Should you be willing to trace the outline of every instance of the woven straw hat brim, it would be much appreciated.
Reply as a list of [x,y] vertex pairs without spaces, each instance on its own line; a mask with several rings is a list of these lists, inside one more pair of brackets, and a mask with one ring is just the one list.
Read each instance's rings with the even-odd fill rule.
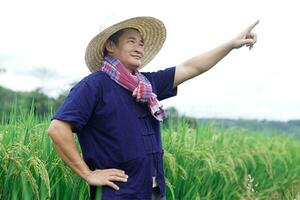
[[166,30],[164,24],[159,20],[155,18],[151,17],[136,17],[121,22],[113,25],[107,28],[94,37],[90,42],[87,47],[85,55],[85,61],[90,71],[93,72],[98,70],[102,61],[104,56],[103,51],[105,43],[110,36],[120,30],[126,28],[133,28],[138,29],[144,41],[144,56],[142,60],[142,65],[138,68],[140,69],[150,62],[160,50],[164,43],[166,38]]

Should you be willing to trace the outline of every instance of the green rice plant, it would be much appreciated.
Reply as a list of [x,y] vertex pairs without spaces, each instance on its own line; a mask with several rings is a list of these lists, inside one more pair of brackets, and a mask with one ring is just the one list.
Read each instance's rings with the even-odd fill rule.
[[[298,200],[300,195],[300,157],[299,153],[300,141],[290,136],[282,135],[272,135],[264,133],[250,133],[243,130],[234,130],[226,131],[221,128],[216,128],[213,123],[205,126],[200,124],[196,127],[192,126],[187,119],[183,118],[175,121],[169,121],[169,124],[162,124],[162,133],[164,153],[164,166],[168,200],[193,200],[210,199],[214,200],[231,199],[285,199]],[[71,171],[57,155],[53,145],[46,131],[50,122],[50,116],[37,117],[32,110],[21,109],[14,105],[10,114],[3,114],[0,126],[0,199],[55,199],[59,200],[70,199],[89,199],[89,190],[88,185]]]
[[46,131],[50,122],[50,118],[35,116],[33,110],[26,111],[13,107],[9,117],[5,117],[0,126],[0,199],[85,199],[89,199],[88,186],[70,170],[57,155],[50,139]]
[[190,128],[187,120],[183,118],[167,128],[163,127],[163,136],[165,167],[165,175],[169,181],[167,189],[168,199],[276,199],[294,199],[300,190],[300,169],[299,171],[300,156],[296,153],[300,148],[300,141],[285,135],[272,135],[264,133],[250,133],[242,131],[238,132],[233,130],[227,132],[221,129],[215,129],[213,125],[205,126],[200,125],[195,129]]

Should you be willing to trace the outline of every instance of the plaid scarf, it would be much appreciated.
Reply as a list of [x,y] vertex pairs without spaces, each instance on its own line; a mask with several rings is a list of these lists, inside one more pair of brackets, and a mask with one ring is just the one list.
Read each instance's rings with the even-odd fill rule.
[[162,121],[166,118],[166,114],[157,98],[157,95],[152,92],[152,88],[151,84],[147,78],[142,74],[136,70],[132,75],[119,60],[111,56],[105,56],[102,63],[101,62],[100,70],[108,74],[110,78],[123,87],[128,90],[132,92],[132,96],[136,99],[137,102],[147,103],[149,109],[151,113],[158,121]]

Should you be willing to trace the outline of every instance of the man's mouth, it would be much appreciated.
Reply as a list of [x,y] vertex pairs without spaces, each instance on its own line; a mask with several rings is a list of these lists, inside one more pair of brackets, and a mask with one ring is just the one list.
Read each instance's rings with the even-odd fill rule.
[[137,60],[141,60],[142,58],[142,56],[137,55],[133,55],[131,56],[137,59]]

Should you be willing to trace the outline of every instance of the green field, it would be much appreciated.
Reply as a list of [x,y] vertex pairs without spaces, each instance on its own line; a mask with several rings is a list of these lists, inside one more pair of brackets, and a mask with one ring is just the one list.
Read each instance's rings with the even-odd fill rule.
[[[167,184],[167,199],[186,200],[214,199],[218,200],[239,199],[283,199],[300,200],[300,141],[291,136],[259,132],[253,133],[235,130],[223,130],[212,125],[199,126],[193,129],[183,118],[175,123],[169,121],[167,126],[163,124],[162,129],[164,149],[165,173]],[[15,199],[89,199],[88,187],[80,178],[73,174],[57,156],[46,131],[50,121],[50,117],[37,117],[31,112],[13,110],[10,114],[2,116],[0,127],[0,199],[6,200]]]

